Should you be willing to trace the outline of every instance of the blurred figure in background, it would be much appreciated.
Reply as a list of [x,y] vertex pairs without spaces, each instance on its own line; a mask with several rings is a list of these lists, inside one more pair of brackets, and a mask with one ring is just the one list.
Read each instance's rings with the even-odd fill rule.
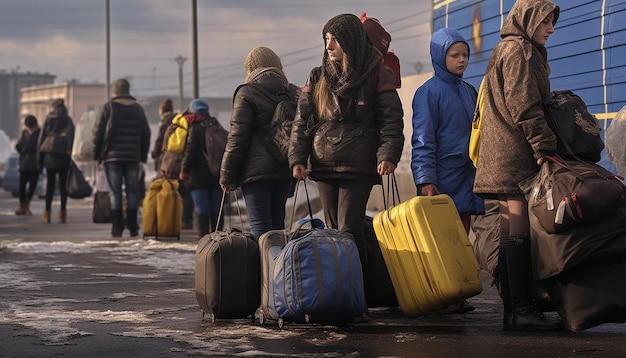
[[[37,156],[37,145],[39,137],[41,131],[38,125],[37,119],[32,115],[27,115],[24,119],[24,128],[18,141],[15,147],[20,156],[19,161],[19,198],[20,206],[15,212],[16,215],[32,215],[30,208],[30,202],[34,194],[38,182],[39,174]],[[25,189],[28,184],[28,190]]]
[[130,83],[124,78],[115,81],[112,86],[113,98],[103,105],[100,115],[95,124],[93,137],[94,147],[94,159],[100,163],[104,163],[104,168],[111,195],[112,237],[121,237],[124,230],[123,199],[122,186],[125,190],[127,207],[126,212],[127,226],[131,237],[138,236],[138,228],[137,213],[140,201],[140,175],[142,163],[146,163],[150,144],[150,129],[144,110],[134,97],[130,95]]
[[44,122],[43,129],[38,142],[39,156],[39,166],[40,170],[46,168],[47,181],[45,201],[45,209],[43,217],[43,223],[50,223],[51,205],[56,185],[55,180],[57,176],[59,180],[58,185],[60,193],[60,202],[59,223],[65,223],[67,218],[67,213],[66,209],[67,201],[67,176],[70,163],[73,144],[75,127],[72,120],[68,115],[63,99],[57,99],[52,102],[52,110],[47,116]]
[[[163,149],[166,132],[172,123],[172,119],[178,114],[173,109],[173,102],[169,97],[162,100],[159,108],[160,124],[159,129],[151,155],[154,160],[156,174],[156,178],[162,177],[161,171],[160,169],[164,151]],[[183,199],[183,220],[182,229],[193,229],[193,224],[194,204],[189,191],[187,185],[184,181],[180,181],[178,190]]]

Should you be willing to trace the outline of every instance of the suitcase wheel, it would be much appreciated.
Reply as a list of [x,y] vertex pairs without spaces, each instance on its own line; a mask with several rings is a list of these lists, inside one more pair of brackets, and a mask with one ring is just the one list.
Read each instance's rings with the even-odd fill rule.
[[282,317],[280,318],[278,318],[278,327],[282,329],[284,326],[284,321]]
[[310,323],[311,322],[311,318],[310,313],[309,315],[308,313],[304,315],[304,319],[306,323]]

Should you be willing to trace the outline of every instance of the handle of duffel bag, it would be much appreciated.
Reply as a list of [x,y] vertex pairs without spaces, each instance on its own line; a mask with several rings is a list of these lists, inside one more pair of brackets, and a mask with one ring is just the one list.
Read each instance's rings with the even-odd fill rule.
[[297,221],[298,226],[297,227],[292,233],[288,241],[297,238],[301,236],[301,231],[305,231],[306,230],[302,228],[307,224],[310,224],[311,228],[314,229],[322,229],[326,228],[324,223],[321,219],[315,218],[304,218]]

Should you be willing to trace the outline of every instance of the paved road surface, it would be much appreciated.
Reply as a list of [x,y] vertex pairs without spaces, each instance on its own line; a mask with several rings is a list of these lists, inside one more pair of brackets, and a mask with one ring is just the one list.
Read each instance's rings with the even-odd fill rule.
[[196,239],[194,231],[185,231],[180,241],[162,241],[109,237],[109,224],[91,224],[91,200],[70,200],[67,224],[58,224],[58,201],[53,204],[52,224],[41,224],[43,200],[34,200],[32,217],[15,217],[16,200],[0,192],[0,357],[188,357],[192,356],[357,357],[626,357],[626,324],[607,324],[583,332],[513,333],[501,331],[501,309],[496,290],[489,286],[489,278],[483,274],[484,291],[469,300],[478,308],[473,312],[461,315],[433,315],[417,318],[406,317],[396,309],[371,309],[371,321],[342,327],[323,325],[287,325],[282,330],[271,324],[262,326],[247,320],[219,320],[213,324],[203,319],[194,295],[194,259]]

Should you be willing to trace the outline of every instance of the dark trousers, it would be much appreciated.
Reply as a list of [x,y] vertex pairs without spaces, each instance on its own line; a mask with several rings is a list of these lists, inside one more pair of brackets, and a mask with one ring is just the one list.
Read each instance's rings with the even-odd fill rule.
[[[31,200],[34,194],[38,182],[39,174],[37,170],[20,170],[19,194],[19,199],[21,204],[27,200]],[[25,189],[28,184],[28,191]]]
[[324,213],[326,226],[330,228],[350,232],[354,238],[355,242],[358,249],[364,274],[365,275],[367,271],[367,253],[364,230],[364,223],[366,212],[366,207],[373,184],[365,181],[351,180],[342,180],[321,181],[317,181],[317,185]]
[[45,211],[51,211],[51,205],[55,190],[55,180],[58,175],[59,178],[59,188],[61,199],[60,210],[66,210],[67,198],[67,180],[68,168],[58,168],[50,169],[46,169],[47,176],[47,180],[45,202]]

